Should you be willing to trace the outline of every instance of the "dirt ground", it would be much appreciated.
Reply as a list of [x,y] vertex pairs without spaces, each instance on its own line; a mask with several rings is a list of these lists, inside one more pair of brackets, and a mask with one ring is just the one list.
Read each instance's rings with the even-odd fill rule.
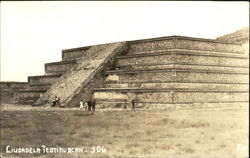
[[[67,109],[53,108],[42,108],[25,106],[27,107],[13,108],[1,108],[1,151],[2,157],[27,157],[48,158],[70,157],[74,158],[87,157],[99,157],[103,158],[112,157],[155,157],[198,158],[202,157],[206,158],[241,158],[248,157],[249,133],[248,128],[249,124],[248,119],[249,115],[248,108],[225,110],[207,109],[185,110],[185,109],[169,111],[165,110],[138,110],[134,111],[126,110],[98,111],[94,112],[81,111],[76,108]],[[75,153],[57,153],[23,154],[10,154],[6,153],[6,146],[10,145],[12,148],[22,147],[39,147],[43,146],[69,148],[80,147],[84,148],[85,152]],[[98,148],[101,149],[93,153],[91,151]]]

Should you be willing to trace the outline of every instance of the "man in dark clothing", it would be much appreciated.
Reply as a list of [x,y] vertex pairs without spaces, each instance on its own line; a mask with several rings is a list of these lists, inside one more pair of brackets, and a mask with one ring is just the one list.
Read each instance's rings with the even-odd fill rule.
[[131,110],[135,110],[135,103],[133,99],[132,101],[132,105]]
[[88,103],[88,111],[91,111],[92,103],[91,101],[86,102]]
[[95,111],[95,103],[96,105],[95,101],[92,101],[92,111]]

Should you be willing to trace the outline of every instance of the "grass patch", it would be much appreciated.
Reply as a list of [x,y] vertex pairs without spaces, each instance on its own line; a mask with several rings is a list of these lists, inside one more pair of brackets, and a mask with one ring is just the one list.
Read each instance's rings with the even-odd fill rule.
[[2,143],[1,152],[6,157],[5,146],[10,145],[18,147],[22,146],[26,147],[29,146],[34,147],[44,145],[54,147],[58,145],[64,147],[84,147],[88,149],[94,146],[104,146],[108,151],[104,154],[99,153],[93,154],[87,153],[75,155],[74,154],[56,155],[27,155],[31,157],[70,157],[74,158],[79,157],[145,157],[168,156],[173,157],[173,154],[184,157],[190,155],[193,157],[203,157],[208,155],[212,157],[217,157],[221,156],[228,157],[243,155],[236,150],[236,144],[247,144],[248,134],[248,112],[243,110],[231,111],[164,111],[118,111],[96,112],[93,114],[87,111],[71,110],[67,111],[4,111],[1,117],[1,145]]

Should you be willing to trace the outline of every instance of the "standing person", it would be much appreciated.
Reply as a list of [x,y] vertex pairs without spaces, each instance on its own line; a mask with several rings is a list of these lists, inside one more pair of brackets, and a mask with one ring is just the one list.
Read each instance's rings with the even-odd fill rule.
[[89,101],[87,102],[88,106],[88,111],[91,111],[91,101]]
[[84,104],[82,99],[80,102],[80,109],[81,111],[84,107]]
[[127,100],[125,98],[124,103],[124,107],[122,108],[126,109],[127,107]]
[[59,99],[56,95],[55,97],[55,106],[60,104],[60,97]]
[[132,105],[131,110],[135,110],[135,103],[133,99],[132,101]]
[[89,110],[88,109],[88,104],[86,100],[84,103],[85,111]]
[[60,98],[58,96],[56,99],[56,105],[57,103],[59,107],[64,108],[64,105],[61,105],[60,102]]
[[95,111],[95,105],[96,103],[93,99],[92,104],[92,111]]

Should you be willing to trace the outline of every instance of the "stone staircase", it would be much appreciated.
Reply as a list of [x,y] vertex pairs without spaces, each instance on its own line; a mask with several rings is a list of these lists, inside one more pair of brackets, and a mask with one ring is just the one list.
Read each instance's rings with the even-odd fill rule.
[[24,89],[19,89],[14,92],[14,104],[28,104],[39,105],[46,104],[52,101],[56,96],[60,98],[61,105],[71,106],[75,106],[78,104],[82,97],[91,97],[83,91],[87,88],[91,91],[92,90],[88,86],[94,83],[101,84],[94,80],[99,75],[99,79],[101,79],[100,74],[103,70],[108,68],[111,66],[110,62],[114,56],[122,51],[122,49],[126,42],[119,42],[115,43],[105,44],[100,45],[62,50],[62,61],[58,62],[49,63],[45,64],[45,74],[41,76],[28,76],[28,86]]
[[106,71],[107,77],[103,85],[94,89],[94,98],[97,103],[97,108],[120,107],[125,103],[135,99],[136,107],[147,108],[163,108],[171,106],[176,106],[180,104],[191,105],[198,103],[202,104],[205,103],[248,103],[248,86],[249,80],[248,53],[244,52],[240,44],[224,43],[206,39],[195,38],[175,36],[167,37],[143,40],[133,41],[129,42],[129,52],[124,55],[117,56],[115,62],[115,69],[110,71]]

